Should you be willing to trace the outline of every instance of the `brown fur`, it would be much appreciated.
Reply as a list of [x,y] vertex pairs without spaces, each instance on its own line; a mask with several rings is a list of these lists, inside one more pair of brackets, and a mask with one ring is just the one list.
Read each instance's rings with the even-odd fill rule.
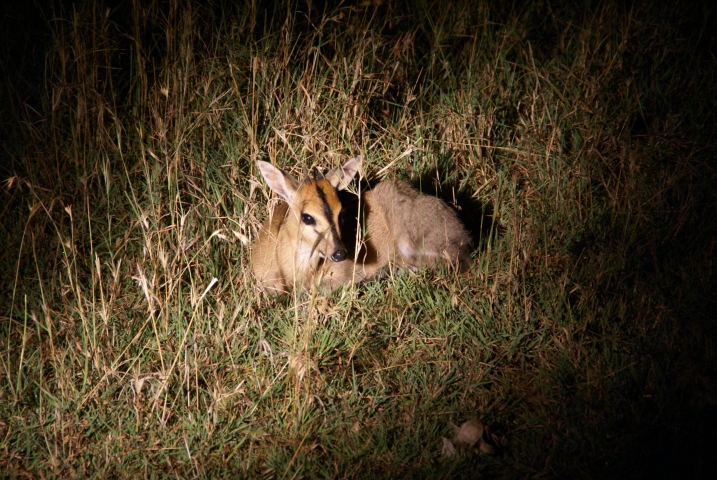
[[433,267],[440,263],[445,262],[463,272],[469,268],[470,260],[470,236],[452,208],[437,198],[423,194],[402,181],[386,181],[363,194],[362,204],[365,210],[365,223],[368,231],[363,248],[368,252],[375,250],[375,261],[364,262],[362,266],[370,279],[390,262],[402,267],[414,270]]
[[[280,203],[260,231],[253,254],[253,270],[260,284],[271,291],[287,294],[296,284],[308,289],[313,285],[332,290],[343,284],[355,283],[376,277],[390,264],[413,270],[433,267],[444,262],[464,272],[470,264],[470,237],[454,211],[440,199],[422,194],[404,182],[390,181],[380,183],[372,189],[362,193],[359,204],[360,214],[359,231],[368,232],[359,242],[358,254],[354,257],[351,252],[344,258],[332,259],[332,252],[346,251],[342,239],[332,234],[331,223],[339,228],[339,214],[342,207],[336,192],[349,183],[359,168],[361,158],[357,158],[330,172],[325,179],[307,179],[301,183],[262,161],[259,165],[270,187],[290,203]],[[310,215],[316,222],[308,226],[302,221],[303,215]],[[330,219],[324,214],[330,211]]]

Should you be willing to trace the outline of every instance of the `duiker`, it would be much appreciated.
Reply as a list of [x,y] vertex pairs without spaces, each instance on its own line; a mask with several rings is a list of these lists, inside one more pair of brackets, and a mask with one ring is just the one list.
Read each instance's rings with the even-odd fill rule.
[[362,234],[358,239],[357,252],[348,252],[343,243],[340,216],[343,207],[337,193],[352,181],[360,167],[360,156],[329,172],[325,177],[306,178],[301,182],[266,162],[257,162],[269,187],[287,202],[278,205],[259,233],[253,256],[253,271],[261,286],[275,292],[289,292],[296,285],[309,289],[312,285],[331,290],[339,286],[373,278],[378,275],[390,264],[415,270],[444,262],[463,272],[470,266],[470,237],[453,209],[437,198],[422,194],[402,181],[385,181],[362,193],[357,203],[359,213],[356,231],[343,232],[344,236]]

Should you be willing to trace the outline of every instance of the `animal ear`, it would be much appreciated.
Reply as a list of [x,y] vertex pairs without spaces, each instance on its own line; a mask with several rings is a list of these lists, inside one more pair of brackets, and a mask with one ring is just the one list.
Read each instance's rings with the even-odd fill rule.
[[363,157],[359,156],[349,160],[345,164],[330,171],[325,177],[336,190],[343,190],[353,179],[357,173],[361,164]]
[[258,161],[258,166],[267,184],[270,188],[272,190],[289,203],[291,203],[299,185],[298,181],[290,175],[283,172],[269,163],[264,161]]

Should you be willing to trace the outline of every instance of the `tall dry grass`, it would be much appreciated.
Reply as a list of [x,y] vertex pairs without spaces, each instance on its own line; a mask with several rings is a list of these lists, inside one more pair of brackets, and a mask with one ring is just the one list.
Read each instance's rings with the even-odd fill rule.
[[[4,7],[2,115],[1,299],[0,465],[8,476],[384,477],[565,476],[705,476],[713,467],[715,380],[715,116],[715,9],[687,1],[664,6],[624,5],[608,1],[561,6],[546,2],[506,7],[481,2],[437,3],[361,2],[336,6],[295,3],[238,5],[135,1],[125,4],[94,2]],[[327,168],[359,153],[366,155],[368,177],[398,176],[455,204],[476,238],[475,265],[465,277],[444,272],[392,276],[332,295],[271,298],[257,291],[249,270],[250,245],[272,199],[254,168],[260,158],[297,172],[302,165]],[[488,425],[499,453],[491,457],[471,451],[442,459],[440,438],[452,435],[450,425],[475,417]]]

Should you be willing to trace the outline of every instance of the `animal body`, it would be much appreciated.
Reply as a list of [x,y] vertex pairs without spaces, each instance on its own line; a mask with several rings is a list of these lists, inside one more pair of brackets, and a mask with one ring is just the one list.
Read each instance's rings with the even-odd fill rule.
[[[342,222],[340,216],[345,206],[339,199],[339,194],[355,177],[360,167],[361,157],[357,157],[334,169],[324,176],[307,177],[300,181],[266,162],[259,161],[258,166],[269,187],[285,201],[277,206],[259,232],[252,259],[254,273],[260,285],[275,293],[287,293],[297,286],[309,289],[314,285],[322,289],[333,290],[341,285],[355,283],[376,277],[390,265],[416,270],[445,263],[463,272],[470,266],[470,237],[454,210],[438,198],[422,194],[402,181],[386,181],[362,192],[356,203],[357,211],[343,213],[354,218],[358,228],[345,232],[350,221]],[[350,253],[344,242],[350,235],[356,238],[356,248]]]

